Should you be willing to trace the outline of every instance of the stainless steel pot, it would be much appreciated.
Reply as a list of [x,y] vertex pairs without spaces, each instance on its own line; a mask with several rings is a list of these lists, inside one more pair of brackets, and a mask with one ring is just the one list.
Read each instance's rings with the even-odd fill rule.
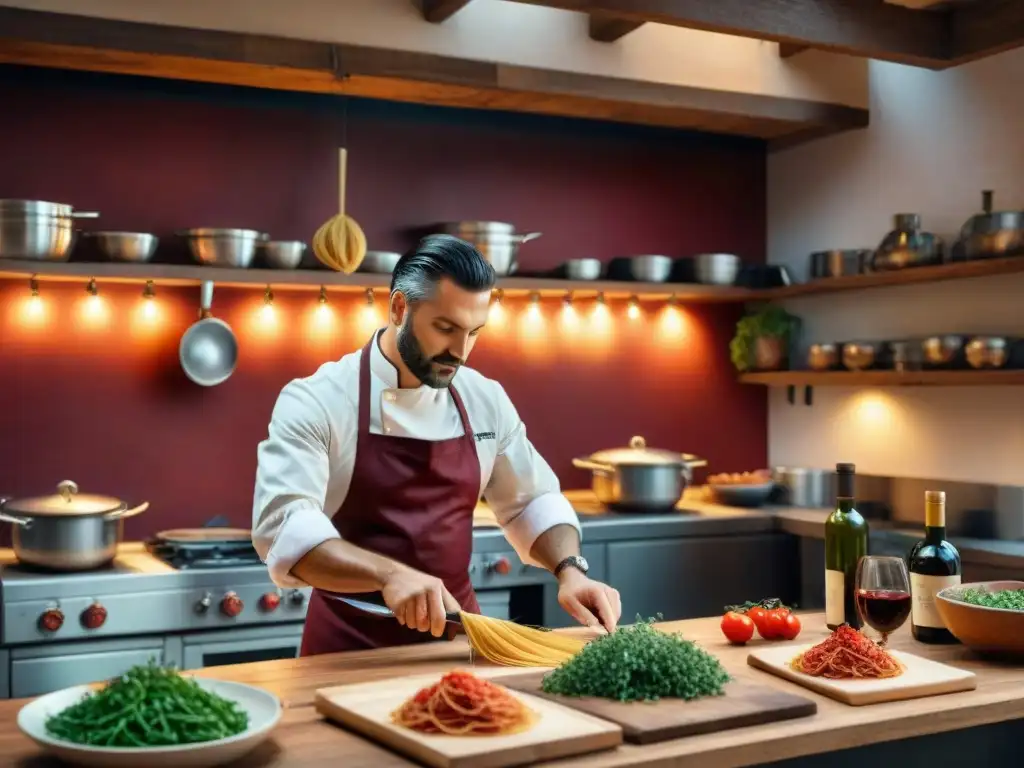
[[514,274],[518,268],[518,250],[522,244],[540,237],[542,233],[536,232],[516,235],[514,225],[502,222],[478,221],[445,222],[442,226],[442,232],[455,236],[473,245],[488,261],[500,277]]
[[21,563],[52,570],[67,571],[89,570],[107,564],[115,557],[117,546],[122,537],[123,520],[141,513],[149,507],[149,501],[129,509],[121,499],[96,495],[79,494],[77,483],[63,480],[58,486],[58,493],[50,496],[21,499],[0,499],[0,520],[13,524],[12,542],[14,552]]
[[156,250],[159,240],[155,235],[148,233],[124,232],[91,232],[86,235],[95,241],[99,250],[111,260],[121,262],[144,263],[149,262]]
[[0,258],[10,258],[49,261],[65,261],[69,256],[75,241],[74,218],[96,218],[100,214],[93,212],[76,212],[71,205],[34,200],[2,199],[0,203]]
[[679,502],[685,489],[692,480],[692,468],[708,465],[706,461],[695,456],[664,450],[648,448],[643,437],[635,436],[630,440],[629,447],[600,451],[588,457],[572,459],[575,467],[592,471],[592,488],[599,501],[613,509],[624,511],[670,510]]
[[982,192],[982,212],[973,216],[962,226],[955,250],[966,259],[973,259],[1012,256],[1024,253],[1024,211],[993,211],[993,193],[990,189]]
[[772,479],[782,491],[779,503],[795,507],[808,508],[834,507],[836,502],[836,477],[834,471],[809,468],[775,467],[772,471]]

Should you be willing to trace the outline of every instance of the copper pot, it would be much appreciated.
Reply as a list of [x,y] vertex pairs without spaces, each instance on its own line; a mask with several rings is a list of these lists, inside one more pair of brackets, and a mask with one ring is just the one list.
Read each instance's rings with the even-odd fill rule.
[[785,358],[783,338],[779,337],[763,336],[756,338],[754,346],[754,369],[759,370],[782,370]]

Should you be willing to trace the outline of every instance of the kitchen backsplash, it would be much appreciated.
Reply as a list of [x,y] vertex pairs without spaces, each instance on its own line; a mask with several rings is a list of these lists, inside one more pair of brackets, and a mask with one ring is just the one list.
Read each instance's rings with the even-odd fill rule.
[[[336,149],[343,143],[349,150],[348,207],[376,249],[405,249],[433,222],[464,218],[499,219],[545,235],[522,248],[522,271],[545,270],[570,257],[732,251],[753,264],[763,261],[765,245],[765,155],[760,144],[580,121],[320,99],[179,84],[0,68],[0,99],[6,104],[0,197],[53,199],[103,214],[84,228],[152,231],[171,243],[174,230],[192,226],[241,226],[267,230],[275,238],[308,238],[336,204]],[[309,326],[317,290],[275,290],[275,323],[261,322],[262,289],[216,289],[213,313],[231,324],[240,338],[240,363],[235,375],[222,386],[203,390],[186,381],[176,361],[179,336],[195,318],[198,289],[156,287],[160,318],[140,320],[141,286],[98,285],[107,314],[86,322],[80,315],[84,284],[40,282],[46,318],[33,326],[21,315],[28,282],[0,279],[0,436],[0,493],[49,493],[59,480],[74,479],[84,489],[153,502],[149,512],[126,523],[129,537],[174,525],[195,525],[221,513],[240,526],[249,523],[256,443],[264,437],[274,399],[285,382],[359,347],[374,325],[361,294],[330,293],[337,324],[329,334]],[[518,408],[532,439],[568,488],[586,486],[590,478],[570,465],[573,457],[644,435],[651,445],[702,454],[715,472],[751,469],[766,465],[766,392],[737,384],[727,351],[739,308],[707,305],[681,306],[678,322],[669,330],[653,304],[640,319],[628,320],[624,302],[609,301],[614,321],[603,335],[560,325],[561,301],[556,296],[543,301],[544,324],[521,326],[522,306],[511,300],[506,325],[487,330],[470,364],[502,382]]]

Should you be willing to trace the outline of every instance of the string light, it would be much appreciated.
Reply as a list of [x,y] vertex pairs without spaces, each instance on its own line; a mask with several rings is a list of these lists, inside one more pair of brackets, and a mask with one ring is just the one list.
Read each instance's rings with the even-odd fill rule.
[[597,294],[596,298],[596,302],[598,306],[604,306],[606,302],[604,292],[602,291]]
[[327,295],[325,286],[320,286],[318,301],[322,308],[327,305]]
[[633,294],[629,301],[627,312],[627,316],[631,319],[637,319],[640,315],[640,311],[639,302],[637,296]]
[[274,300],[274,295],[271,286],[268,284],[265,289],[264,294],[264,303],[261,309],[261,319],[265,322],[270,323],[276,318],[275,311],[273,304]]
[[95,278],[90,278],[86,286],[86,292],[88,296],[83,309],[84,318],[89,325],[98,326],[104,324],[107,319],[107,309],[100,296],[97,284]]
[[38,299],[40,295],[39,288],[38,278],[34,275],[29,279],[30,296],[35,299]]
[[40,296],[38,278],[33,274],[29,280],[29,296],[24,304],[21,321],[27,326],[41,326],[45,320],[46,308]]
[[540,293],[535,291],[530,293],[529,301],[530,305],[527,312],[530,317],[539,317],[540,313]]
[[504,325],[505,319],[505,313],[504,306],[502,302],[503,298],[503,290],[497,289],[492,293],[493,300],[490,306],[488,314],[488,321],[495,326],[500,327]]
[[676,307],[678,304],[678,299],[676,294],[672,293],[667,301],[667,305],[670,307]]
[[94,298],[98,298],[98,287],[95,278],[91,278],[88,282],[86,287],[86,291],[90,296]]
[[151,322],[156,320],[158,313],[158,308],[155,301],[155,290],[153,280],[147,280],[142,294],[143,300],[141,311],[141,316],[144,321]]
[[373,307],[375,300],[374,292],[372,288],[367,288],[365,293],[366,303],[368,307]]
[[572,291],[567,291],[563,299],[563,309],[568,310],[572,310],[573,299],[573,295]]

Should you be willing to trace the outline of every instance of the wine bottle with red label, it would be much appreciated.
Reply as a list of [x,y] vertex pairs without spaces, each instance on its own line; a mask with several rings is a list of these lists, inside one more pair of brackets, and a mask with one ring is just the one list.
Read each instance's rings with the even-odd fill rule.
[[947,587],[961,585],[961,558],[955,546],[946,539],[945,508],[945,493],[941,491],[925,491],[925,537],[914,545],[908,559],[912,599],[911,617],[912,633],[915,639],[921,642],[933,644],[957,643],[956,639],[946,627],[938,611],[935,596],[941,590]]
[[853,464],[841,463],[836,465],[837,481],[837,496],[836,507],[825,523],[825,597],[826,621],[828,628],[833,630],[845,623],[858,630],[862,624],[856,605],[856,574],[859,559],[868,553],[868,523],[855,508],[854,490],[855,468]]

